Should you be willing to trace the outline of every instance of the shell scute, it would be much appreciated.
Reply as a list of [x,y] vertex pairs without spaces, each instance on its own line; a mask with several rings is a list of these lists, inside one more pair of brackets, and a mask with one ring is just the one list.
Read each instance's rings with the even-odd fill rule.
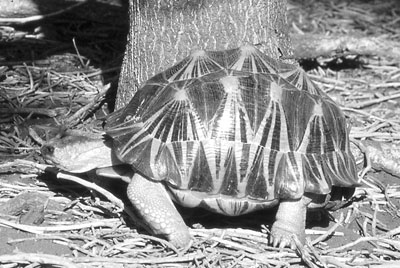
[[208,74],[217,72],[223,68],[218,62],[220,57],[211,58],[207,52],[199,50],[200,51],[194,51],[191,55],[167,70],[162,73],[164,79],[170,82],[183,80],[187,80],[193,78],[201,77]]
[[309,77],[305,72],[304,70],[299,67],[293,65],[291,70],[289,66],[285,68],[280,69],[282,70],[278,70],[281,77],[285,78],[286,80],[300,90],[309,92],[310,94],[326,97],[328,98],[326,94],[315,85],[315,84]]
[[221,105],[221,103],[225,97],[225,93],[223,89],[222,85],[203,79],[204,82],[200,81],[195,81],[197,82],[191,84],[187,89],[188,98],[189,98],[192,109],[196,110],[200,121],[203,123],[206,133],[210,127],[212,120],[218,109]]
[[153,180],[166,181],[171,187],[173,194],[178,201],[191,200],[189,205],[199,205],[225,213],[241,213],[275,204],[280,198],[293,199],[299,198],[306,193],[328,194],[333,186],[353,187],[358,185],[354,160],[349,149],[348,131],[344,116],[336,104],[297,66],[273,60],[251,46],[220,52],[196,52],[176,65],[151,79],[141,87],[127,107],[111,115],[107,123],[107,134],[113,138],[116,155],[121,160],[130,164],[141,173]]
[[277,171],[275,175],[275,191],[277,195],[281,198],[286,199],[297,199],[302,197],[304,193],[304,186],[305,182],[304,177],[303,166],[301,160],[301,154],[296,153],[292,152],[284,153],[281,158],[277,167]]
[[303,156],[305,165],[304,164],[305,174],[309,179],[306,182],[306,188],[309,192],[316,193],[325,193],[329,192],[329,191],[332,186],[333,181],[329,178],[332,176],[327,176],[326,166],[324,168],[324,162],[325,160],[323,156],[319,154],[307,154]]
[[229,59],[228,64],[228,68],[234,70],[245,72],[254,73],[266,73],[268,74],[273,73],[277,73],[277,70],[275,66],[277,66],[277,62],[273,59],[267,56],[259,51],[253,46],[246,45],[237,49],[229,51],[229,54],[227,54],[227,58]]
[[193,166],[188,174],[190,179],[186,187],[182,187],[185,189],[189,189],[195,191],[210,193],[213,192],[214,188],[215,188],[214,184],[212,171],[210,167],[212,167],[208,161],[208,157],[209,153],[202,143],[200,143],[197,151],[195,155]]
[[[269,190],[273,184],[272,180],[267,179],[264,174],[265,167],[264,156],[263,148],[256,148],[259,149],[252,153],[254,154],[251,159],[255,159],[250,166],[244,162],[242,167],[245,167],[245,171],[250,168],[249,172],[246,172],[243,177],[246,181],[246,187],[245,192],[246,196],[249,196],[253,198],[264,200],[269,198],[267,197],[271,194]],[[245,157],[242,159],[250,159],[249,157]],[[269,174],[271,179],[273,174]],[[249,147],[248,145],[243,147]]]

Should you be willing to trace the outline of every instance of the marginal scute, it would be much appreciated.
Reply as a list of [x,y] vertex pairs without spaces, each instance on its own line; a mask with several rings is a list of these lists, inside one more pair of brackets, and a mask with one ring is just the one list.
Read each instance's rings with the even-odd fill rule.
[[304,173],[307,179],[305,187],[306,191],[317,194],[324,194],[329,193],[332,186],[332,182],[329,177],[325,175],[323,168],[323,163],[324,159],[323,159],[322,155],[316,154],[308,154],[303,156],[303,162],[306,163],[304,167]]
[[[264,155],[263,148],[256,148],[259,149],[255,152],[254,159],[251,166],[249,164],[250,171],[248,172],[246,186],[246,192],[245,190],[246,195],[255,198],[264,199],[264,200],[268,199],[270,195],[274,195],[268,191],[268,190],[272,181],[268,181],[264,174],[265,165],[264,160]],[[268,175],[271,176],[271,174]]]
[[358,185],[354,159],[349,150],[348,130],[344,116],[338,107],[299,67],[270,58],[251,46],[223,51],[197,51],[174,66],[152,78],[142,86],[129,104],[107,120],[107,134],[113,138],[116,155],[121,160],[132,165],[135,170],[152,180],[166,182],[179,203],[189,206],[200,206],[231,215],[241,214],[276,204],[281,199],[297,199],[308,193],[320,195],[328,194],[333,186],[352,187]]
[[191,189],[189,190],[204,192],[209,193],[213,192],[215,188],[213,178],[213,174],[212,174],[215,169],[213,165],[208,162],[208,158],[210,158],[210,152],[205,147],[202,142],[195,153],[193,166],[190,175],[186,178],[190,178],[188,181],[187,187],[182,189]]
[[275,176],[275,191],[280,198],[285,199],[299,199],[304,193],[304,187],[305,179],[303,170],[303,166],[301,160],[301,155],[297,153],[293,152],[288,152],[290,153],[284,154],[280,160]]

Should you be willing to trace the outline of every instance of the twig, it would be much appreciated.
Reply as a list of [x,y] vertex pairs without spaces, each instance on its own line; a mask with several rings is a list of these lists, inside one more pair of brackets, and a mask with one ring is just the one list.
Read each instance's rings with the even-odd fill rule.
[[103,188],[102,188],[94,183],[89,182],[78,177],[60,172],[58,173],[57,174],[57,178],[60,179],[69,180],[84,186],[90,189],[92,189],[98,192],[107,198],[108,200],[121,209],[124,210],[125,206],[123,202],[118,198],[116,197],[111,193]]
[[24,24],[36,21],[42,20],[46,18],[53,17],[71,10],[86,3],[88,1],[86,0],[81,1],[83,2],[78,3],[52,13],[47,14],[43,15],[37,15],[24,18],[0,18],[0,23],[7,24],[13,23],[14,24]]
[[331,256],[322,256],[321,258],[328,264],[332,264],[336,266],[336,267],[345,268],[351,268],[354,266],[350,266],[340,262],[340,261],[335,258]]
[[342,211],[340,214],[339,220],[327,231],[322,235],[318,237],[311,242],[312,245],[315,245],[320,242],[323,241],[333,234],[337,228],[342,224],[344,220],[344,216]]
[[45,143],[45,142],[37,133],[32,127],[29,127],[28,130],[29,136],[36,142],[40,145],[46,144]]
[[117,224],[121,224],[120,220],[116,219],[111,219],[97,220],[93,222],[89,222],[78,224],[65,225],[55,226],[34,226],[15,223],[2,219],[0,219],[0,225],[11,227],[16,229],[25,231],[31,233],[38,234],[42,234],[46,232],[64,231],[75,230],[80,230],[85,228],[106,227],[113,228]]
[[0,263],[4,263],[2,264],[9,263],[25,263],[23,264],[30,263],[36,263],[44,265],[49,265],[53,266],[53,265],[61,267],[72,268],[78,268],[78,266],[73,263],[66,258],[60,257],[56,255],[46,254],[39,254],[24,253],[20,254],[6,255],[1,255],[0,258]]
[[379,132],[370,133],[366,132],[353,132],[355,131],[351,132],[349,136],[352,138],[359,138],[357,139],[366,138],[375,138],[392,140],[396,140],[400,139],[400,133],[391,133],[385,132],[387,133]]
[[358,147],[363,154],[364,152],[364,157],[366,161],[366,164],[364,164],[364,167],[360,173],[359,171],[359,178],[363,179],[368,172],[372,170],[372,165],[371,160],[370,153],[367,146],[358,141],[353,138],[350,138],[350,141]]
[[[340,108],[344,111],[347,111],[356,113],[361,114],[369,118],[377,120],[384,122],[389,122],[390,124],[399,126],[400,124],[400,122],[392,120],[379,117],[372,114],[364,111],[362,110],[358,110],[353,108],[347,107],[342,107]],[[353,133],[350,133],[350,137],[351,135]]]
[[[353,104],[348,104],[347,107],[361,109],[372,105],[384,102],[390,100],[400,98],[400,93],[398,94],[394,94],[390,96],[387,96],[375,99]],[[399,82],[397,86],[400,86],[400,84]]]
[[103,188],[102,188],[94,183],[92,183],[75,176],[66,174],[60,172],[57,174],[57,178],[68,180],[77,183],[86,187],[90,189],[92,189],[98,192],[104,196],[112,203],[118,207],[122,210],[124,210],[129,216],[132,219],[140,225],[146,228],[136,216],[134,212],[128,207],[126,207],[122,201],[111,193]]
[[80,62],[83,68],[84,67],[88,67],[86,66],[85,66],[84,62],[80,53],[77,47],[76,42],[74,37],[72,40],[75,51]]
[[43,115],[49,117],[55,117],[62,114],[65,114],[66,109],[62,107],[54,108],[55,109],[41,108],[26,107],[22,107],[14,108],[11,107],[7,108],[0,108],[0,113],[3,114],[32,114]]
[[382,235],[373,237],[361,237],[354,241],[342,246],[335,248],[324,250],[324,253],[327,254],[334,252],[341,251],[352,247],[362,242],[368,242],[379,241],[386,238],[396,235],[400,233],[400,227],[398,227],[394,229],[390,231],[389,231]]
[[102,88],[93,100],[81,108],[72,115],[66,122],[67,125],[73,125],[73,122],[75,122],[75,124],[79,123],[78,118],[82,118],[84,114],[95,107],[95,106],[100,104],[101,98],[102,100],[110,87],[110,85],[108,84]]
[[26,160],[18,159],[17,160],[10,162],[1,163],[0,166],[0,173],[14,172],[23,173],[30,173],[28,174],[35,173],[41,173],[51,166],[47,165],[45,165],[30,161]]
[[238,243],[233,242],[219,237],[210,237],[210,240],[212,240],[222,244],[231,248],[239,250],[243,250],[253,254],[260,253],[256,249],[244,246]]
[[110,257],[105,258],[101,257],[93,258],[82,257],[78,257],[71,259],[75,262],[82,263],[106,263],[113,264],[117,263],[126,264],[164,264],[162,263],[169,264],[167,263],[174,264],[183,263],[191,261],[195,259],[202,259],[206,257],[204,254],[198,252],[190,254],[186,254],[185,256],[169,257],[162,257],[158,258],[147,257],[142,259],[136,258],[108,258]]

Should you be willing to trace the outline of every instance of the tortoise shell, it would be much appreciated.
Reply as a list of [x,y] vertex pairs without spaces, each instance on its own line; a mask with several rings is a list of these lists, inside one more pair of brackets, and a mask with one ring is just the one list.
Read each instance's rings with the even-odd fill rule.
[[154,181],[165,181],[179,202],[189,206],[201,205],[228,214],[240,214],[276,204],[281,199],[298,199],[306,193],[325,195],[330,193],[332,186],[351,187],[358,186],[354,159],[349,150],[348,130],[344,116],[338,106],[306,76],[303,70],[296,66],[272,59],[251,46],[245,46],[227,51],[197,51],[174,66],[148,80],[138,91],[127,106],[108,117],[106,133],[113,138],[116,156],[125,163],[131,164],[136,171]]

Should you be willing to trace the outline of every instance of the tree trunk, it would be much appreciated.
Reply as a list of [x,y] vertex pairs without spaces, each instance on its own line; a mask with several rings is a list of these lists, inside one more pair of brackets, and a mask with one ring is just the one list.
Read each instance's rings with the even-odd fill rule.
[[185,57],[194,49],[215,50],[221,50],[238,47],[242,44],[249,43],[255,45],[263,52],[275,58],[282,56],[288,57],[292,54],[287,30],[286,15],[286,1],[278,0],[129,0],[130,24],[130,30],[120,77],[117,97],[116,108],[120,108],[127,104],[142,83],[155,74],[171,66]]

